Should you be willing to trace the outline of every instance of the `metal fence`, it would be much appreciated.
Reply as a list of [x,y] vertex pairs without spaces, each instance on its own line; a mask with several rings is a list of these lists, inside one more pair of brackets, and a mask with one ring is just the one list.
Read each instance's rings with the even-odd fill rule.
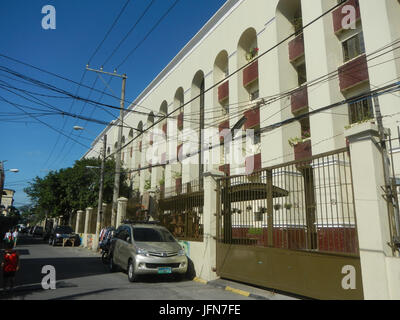
[[219,180],[219,187],[220,209],[217,228],[219,241],[224,243],[301,250],[310,250],[322,252],[330,252],[350,254],[358,254],[358,244],[356,222],[353,198],[350,158],[345,148],[337,151],[313,157],[300,162],[296,161],[264,169],[247,176],[240,176],[226,177]]
[[159,219],[162,225],[163,225],[180,240],[195,241],[203,241],[203,212],[204,194],[202,186],[197,180],[180,185],[178,188],[166,188],[161,194],[159,202]]

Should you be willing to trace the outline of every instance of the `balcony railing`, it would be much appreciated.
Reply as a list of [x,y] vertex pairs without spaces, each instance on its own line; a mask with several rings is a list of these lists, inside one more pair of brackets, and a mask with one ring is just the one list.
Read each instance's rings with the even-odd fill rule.
[[347,10],[343,13],[342,11],[344,6],[349,5],[354,7],[356,11],[356,21],[360,20],[361,16],[360,11],[359,1],[357,0],[347,0],[343,5],[338,8],[332,13],[333,17],[333,23],[334,31],[336,34],[344,30],[343,21],[343,20],[348,14]]
[[301,34],[296,37],[296,38],[289,42],[289,56],[290,62],[293,62],[304,56],[305,52],[304,45],[304,38],[303,34]]
[[307,86],[304,86],[295,91],[291,96],[291,109],[293,114],[295,114],[305,110],[308,108],[308,93]]
[[167,134],[167,123],[165,123],[164,125],[163,123],[162,130],[166,136]]
[[230,176],[230,164],[225,164],[220,166],[219,167],[219,171],[223,172],[226,176]]
[[177,123],[178,121],[177,125],[179,130],[182,130],[183,128],[183,117],[184,115],[182,111],[178,116],[178,120]]
[[223,102],[229,98],[229,81],[226,81],[218,87],[218,100],[220,103]]
[[295,160],[302,160],[313,157],[312,156],[312,151],[311,140],[307,140],[307,141],[300,143],[296,144],[294,147]]
[[257,60],[243,70],[243,86],[246,87],[248,86],[255,81],[258,80],[258,60]]
[[254,155],[246,158],[245,163],[245,167],[246,173],[247,175],[251,174],[256,171],[261,169],[261,153]]
[[245,112],[244,115],[247,119],[245,125],[244,124],[244,129],[254,128],[256,126],[260,124],[260,111],[259,106],[258,108],[252,109],[248,111]]
[[223,140],[225,135],[224,134],[222,131],[226,129],[230,130],[229,129],[229,125],[230,126],[229,120],[225,120],[227,121],[222,122],[219,126],[220,141],[222,141]]
[[367,63],[366,54],[352,60],[339,68],[338,71],[340,86],[341,92],[352,88],[356,86],[369,80],[368,67]]

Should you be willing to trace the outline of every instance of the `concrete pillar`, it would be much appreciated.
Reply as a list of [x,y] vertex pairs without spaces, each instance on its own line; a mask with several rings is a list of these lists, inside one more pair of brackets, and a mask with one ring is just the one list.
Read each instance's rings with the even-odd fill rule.
[[360,252],[361,267],[364,298],[368,300],[373,299],[390,299],[387,262],[387,258],[392,256],[392,251],[388,244],[390,241],[390,234],[387,204],[383,197],[384,193],[381,187],[385,185],[382,157],[378,143],[378,133],[376,124],[365,123],[353,127],[345,132],[346,137],[350,140],[351,162],[353,179],[354,197]]
[[118,199],[118,206],[117,215],[116,228],[118,228],[121,224],[124,219],[125,221],[128,199],[126,198],[122,197]]
[[86,247],[88,246],[87,239],[90,225],[91,221],[91,217],[93,212],[93,208],[90,207],[86,209],[85,220],[84,232],[83,239],[83,243],[84,247]]
[[[104,228],[106,225],[106,221],[105,219],[106,215],[107,205],[108,204],[104,203],[102,205],[102,214],[100,224],[100,229]],[[112,220],[112,214],[111,216],[111,224],[112,226],[114,222]]]
[[212,170],[204,174],[204,204],[203,211],[204,243],[204,252],[203,256],[204,258],[201,272],[198,276],[203,279],[209,281],[214,280],[218,278],[215,272],[216,264],[216,220],[217,206],[217,182],[215,178],[225,176],[222,172],[216,170]]
[[78,210],[77,213],[76,223],[75,228],[75,233],[79,233],[80,230],[79,230],[81,219],[83,212],[82,210]]

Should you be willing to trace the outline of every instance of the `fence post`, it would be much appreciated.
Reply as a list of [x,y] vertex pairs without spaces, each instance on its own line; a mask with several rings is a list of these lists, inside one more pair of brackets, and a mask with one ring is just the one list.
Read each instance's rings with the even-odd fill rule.
[[205,280],[209,281],[217,279],[217,276],[215,272],[216,268],[216,223],[217,205],[220,201],[217,201],[217,190],[218,184],[215,178],[224,176],[224,173],[214,170],[203,174],[204,179],[203,183],[204,191],[203,223],[204,259],[202,268],[198,271],[202,272],[198,275]]
[[79,229],[82,215],[83,211],[82,210],[78,210],[77,213],[75,228],[75,233],[79,233]]
[[90,207],[86,209],[85,220],[84,232],[83,239],[83,244],[86,248],[88,246],[87,243],[87,238],[90,226],[92,213],[93,212],[93,208]]
[[378,138],[379,136],[377,126],[371,123],[366,123],[357,125],[350,129],[346,130],[345,134],[349,141],[351,154],[351,167],[353,179],[354,198],[360,253],[361,270],[364,296],[365,299],[390,299],[389,280],[390,278],[387,258],[392,257],[392,250],[388,244],[391,242],[388,212],[388,205],[384,198],[384,189],[382,189],[385,185],[382,157]]
[[118,198],[118,203],[116,223],[116,228],[117,228],[121,225],[122,221],[126,219],[126,215],[128,199],[123,197],[119,197],[121,198]]

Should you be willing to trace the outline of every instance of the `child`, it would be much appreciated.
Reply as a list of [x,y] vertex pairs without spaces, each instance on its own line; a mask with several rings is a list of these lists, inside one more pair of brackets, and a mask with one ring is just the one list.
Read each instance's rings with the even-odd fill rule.
[[3,260],[1,264],[1,265],[3,272],[3,289],[5,293],[7,286],[9,287],[9,291],[13,290],[14,285],[15,275],[16,273],[19,269],[19,257],[18,253],[14,250],[13,249],[13,243],[11,242],[7,244],[6,249],[3,256]]

